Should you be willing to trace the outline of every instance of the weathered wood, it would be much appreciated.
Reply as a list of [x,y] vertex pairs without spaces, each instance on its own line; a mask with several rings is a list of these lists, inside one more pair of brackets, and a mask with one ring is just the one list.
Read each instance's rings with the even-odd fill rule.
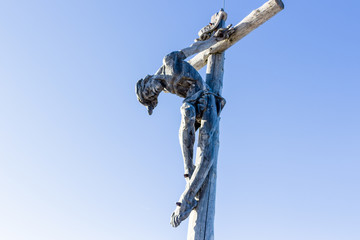
[[[216,123],[213,124],[214,132],[211,143],[208,148],[212,150],[212,156],[211,156],[213,164],[198,194],[199,202],[197,208],[194,209],[190,215],[187,240],[214,240],[214,229],[215,209],[216,189],[217,167],[219,144],[219,124],[220,116],[217,116]],[[214,93],[221,95],[223,83],[224,63],[224,52],[217,54],[213,54],[209,56],[206,77],[206,83]],[[201,153],[201,149],[197,148],[197,155]],[[220,27],[224,27],[225,23],[223,20]],[[196,161],[200,160],[197,157]]]
[[248,34],[255,29],[275,15],[283,9],[284,9],[284,3],[280,0],[270,0],[259,8],[251,12],[250,14],[234,27],[234,33],[230,37],[230,38],[219,41],[216,37],[212,37],[206,41],[200,42],[195,43],[189,47],[182,50],[188,58],[192,52],[200,52],[189,61],[188,62],[197,70],[199,70],[206,65],[208,58],[211,54],[220,53],[224,51],[229,48]]

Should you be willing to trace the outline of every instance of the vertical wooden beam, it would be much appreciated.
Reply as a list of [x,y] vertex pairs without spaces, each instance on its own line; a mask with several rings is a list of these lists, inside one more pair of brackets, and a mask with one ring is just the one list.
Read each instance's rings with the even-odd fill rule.
[[[188,235],[187,240],[214,240],[214,226],[215,210],[216,188],[217,168],[217,164],[219,145],[219,120],[216,124],[212,144],[208,147],[213,148],[213,164],[203,185],[199,192],[199,202],[197,208],[192,211],[189,218]],[[221,95],[223,83],[224,63],[224,52],[217,54],[213,54],[208,57],[206,76],[206,82],[212,91],[217,94]],[[222,21],[219,27],[224,27],[226,22]],[[199,147],[196,151],[200,151]]]

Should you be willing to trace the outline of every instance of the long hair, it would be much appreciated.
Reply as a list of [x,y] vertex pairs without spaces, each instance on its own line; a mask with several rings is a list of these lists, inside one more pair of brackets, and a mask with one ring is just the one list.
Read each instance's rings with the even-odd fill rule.
[[151,79],[152,75],[148,75],[143,79],[138,80],[135,87],[135,91],[137,96],[138,101],[143,105],[147,107],[148,111],[148,112],[151,116],[153,110],[157,105],[158,101],[157,96],[156,96],[149,98],[145,97],[143,93],[144,93],[146,87],[145,87],[147,82]]

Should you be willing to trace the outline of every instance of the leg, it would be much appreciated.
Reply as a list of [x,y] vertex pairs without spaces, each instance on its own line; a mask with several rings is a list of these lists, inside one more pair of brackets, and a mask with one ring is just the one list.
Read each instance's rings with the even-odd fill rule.
[[199,132],[199,140],[198,147],[197,160],[196,167],[191,178],[179,200],[178,206],[173,213],[171,217],[171,225],[176,228],[180,223],[188,217],[193,208],[195,208],[197,204],[195,197],[198,192],[206,178],[209,171],[213,163],[213,151],[215,150],[210,147],[211,143],[213,140],[214,126],[218,125],[218,119],[215,98],[213,95],[207,95],[207,107],[203,114],[201,125]]
[[191,177],[194,170],[193,157],[193,153],[195,138],[195,118],[196,114],[194,106],[190,104],[185,102],[181,108],[181,113],[182,117],[181,122],[179,133],[179,139],[182,151],[184,163],[184,176],[188,182]]

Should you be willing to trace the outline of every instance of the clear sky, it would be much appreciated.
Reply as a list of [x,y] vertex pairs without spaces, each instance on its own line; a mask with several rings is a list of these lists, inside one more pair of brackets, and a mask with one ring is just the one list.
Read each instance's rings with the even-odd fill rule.
[[[137,102],[133,87],[137,80],[156,71],[167,53],[190,45],[200,29],[208,23],[212,14],[220,9],[223,0],[174,1],[170,0],[97,1],[93,0],[14,0],[0,2],[0,240],[146,240],[186,240],[187,221],[174,230],[169,224],[170,216],[185,185],[181,155],[178,139],[181,99],[169,94],[162,94],[153,115],[148,116],[145,108]],[[215,231],[215,239],[278,240],[360,240],[360,72],[359,1],[285,1],[285,9],[227,51],[226,56],[223,95],[228,101],[222,112]],[[226,0],[227,23],[237,23],[267,0]]]

